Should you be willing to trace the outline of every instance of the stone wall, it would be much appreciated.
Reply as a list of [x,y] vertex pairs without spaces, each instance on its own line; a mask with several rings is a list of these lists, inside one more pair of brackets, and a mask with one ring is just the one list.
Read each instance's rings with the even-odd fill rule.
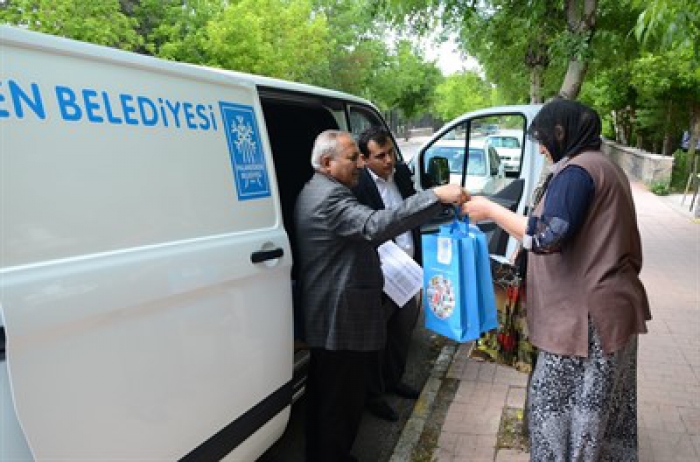
[[608,140],[604,140],[602,147],[603,152],[607,155],[626,172],[628,176],[643,182],[647,185],[662,184],[667,186],[670,184],[673,161],[673,156],[664,156],[647,152],[639,149],[618,144]]

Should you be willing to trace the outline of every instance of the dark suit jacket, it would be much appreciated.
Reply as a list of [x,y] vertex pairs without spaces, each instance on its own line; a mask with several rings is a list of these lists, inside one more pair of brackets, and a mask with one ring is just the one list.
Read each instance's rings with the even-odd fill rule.
[[[353,193],[357,196],[359,202],[376,210],[381,210],[385,208],[375,182],[368,169],[366,167],[362,172],[358,184],[353,189]],[[396,165],[394,176],[394,180],[402,197],[405,199],[414,195],[416,191],[412,183],[410,171],[406,165],[402,163]],[[422,260],[421,239],[420,227],[416,227],[411,230],[414,246],[414,259],[420,264]]]
[[386,321],[382,303],[383,277],[376,247],[398,235],[416,227],[438,214],[442,206],[433,191],[425,191],[415,194],[396,209],[376,211],[359,203],[351,190],[331,177],[316,173],[303,189],[297,200],[294,215],[296,233],[298,274],[302,306],[305,314],[306,339],[309,346],[331,350],[374,351],[383,349],[386,341]]

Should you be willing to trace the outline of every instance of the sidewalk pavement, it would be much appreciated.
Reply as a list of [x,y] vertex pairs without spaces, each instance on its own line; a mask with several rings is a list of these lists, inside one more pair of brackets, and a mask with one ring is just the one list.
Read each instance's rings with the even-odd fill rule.
[[[644,262],[641,276],[649,296],[653,319],[648,323],[649,333],[640,336],[638,367],[638,404],[639,458],[640,462],[700,461],[700,221],[693,219],[687,203],[681,207],[681,195],[660,197],[650,193],[641,183],[632,183],[644,253]],[[438,462],[477,461],[529,461],[529,453],[497,447],[498,432],[506,408],[524,408],[527,375],[511,368],[469,358],[470,344],[446,347],[422,393],[390,461],[431,460],[416,456],[416,447],[431,441],[426,435],[432,425],[433,439],[432,459]],[[440,392],[449,383],[454,390],[452,394]],[[434,412],[442,406],[443,412]]]

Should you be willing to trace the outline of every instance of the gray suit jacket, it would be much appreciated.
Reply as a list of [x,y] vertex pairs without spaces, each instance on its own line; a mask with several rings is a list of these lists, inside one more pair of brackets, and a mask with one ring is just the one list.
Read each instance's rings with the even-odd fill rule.
[[296,235],[298,276],[305,319],[306,339],[309,346],[331,350],[372,351],[384,348],[386,337],[386,321],[382,306],[383,277],[376,247],[395,236],[418,226],[438,214],[442,206],[433,191],[420,192],[405,201],[401,207],[391,210],[376,210],[360,204],[350,189],[330,177],[317,172],[305,186],[297,199],[294,217]]

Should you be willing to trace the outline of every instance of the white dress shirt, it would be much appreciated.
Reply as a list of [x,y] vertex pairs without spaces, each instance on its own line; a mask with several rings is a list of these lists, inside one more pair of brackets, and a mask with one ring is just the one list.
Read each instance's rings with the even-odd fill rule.
[[[397,186],[393,178],[393,173],[387,181],[377,175],[370,169],[368,170],[376,185],[381,198],[386,209],[395,209],[404,201]],[[411,257],[413,258],[415,246],[413,240],[412,233],[409,231],[397,236],[393,241]]]

